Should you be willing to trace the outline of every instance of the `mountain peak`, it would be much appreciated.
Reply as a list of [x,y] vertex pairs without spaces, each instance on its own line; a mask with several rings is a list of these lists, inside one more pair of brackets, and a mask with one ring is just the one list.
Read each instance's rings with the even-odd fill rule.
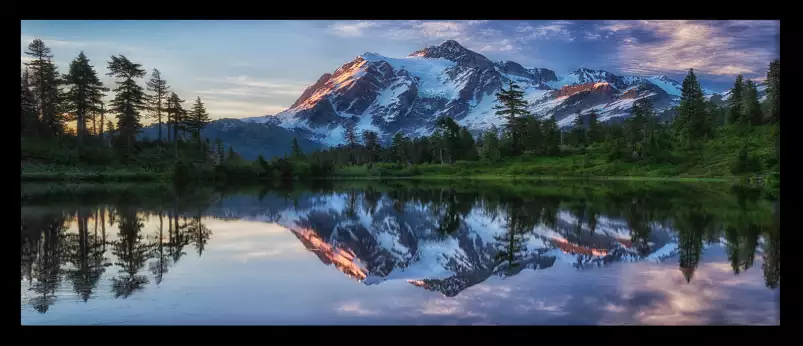
[[483,69],[489,68],[493,66],[493,62],[484,56],[468,49],[464,47],[454,40],[448,40],[437,46],[431,46],[412,53],[409,57],[419,57],[435,59],[442,58],[455,62],[459,65],[467,67]]
[[456,41],[450,39],[445,41],[439,46],[444,47],[448,47],[461,48],[465,48]]

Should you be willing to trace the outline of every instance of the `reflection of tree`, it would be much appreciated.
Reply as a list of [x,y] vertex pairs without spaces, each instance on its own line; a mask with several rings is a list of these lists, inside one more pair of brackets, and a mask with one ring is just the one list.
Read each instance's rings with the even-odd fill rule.
[[596,229],[598,220],[598,213],[596,208],[593,203],[589,203],[588,210],[588,226],[590,230],[590,233],[593,235]]
[[118,210],[119,217],[118,226],[118,240],[112,242],[112,253],[116,256],[118,261],[115,265],[119,266],[121,275],[112,279],[113,283],[112,287],[116,298],[121,297],[126,298],[136,291],[142,289],[148,281],[147,277],[138,274],[139,270],[143,267],[148,259],[149,245],[144,243],[142,238],[141,232],[143,225],[142,221],[134,208],[127,206],[121,206]]
[[188,245],[190,240],[185,231],[187,226],[185,221],[180,224],[177,209],[174,209],[168,212],[168,223],[169,227],[168,232],[168,255],[174,264],[178,263],[179,259],[186,253],[183,250],[184,246]]
[[344,213],[347,217],[352,218],[356,217],[357,199],[358,195],[356,191],[351,188],[347,193],[347,202],[346,207]]
[[55,292],[60,285],[62,280],[61,265],[64,248],[64,231],[65,217],[60,213],[48,213],[23,219],[22,225],[23,233],[23,266],[26,262],[30,263],[28,271],[29,280],[32,284],[29,290],[34,291],[37,296],[30,301],[34,309],[41,313],[47,312],[50,306],[55,302],[56,296]]
[[699,203],[691,202],[687,209],[678,211],[677,224],[680,258],[680,267],[687,281],[690,282],[699,263],[703,245],[703,240],[706,230],[711,226],[713,219],[711,215],[704,212]]
[[388,192],[388,196],[392,202],[393,209],[400,213],[404,213],[405,206],[408,200],[407,189],[403,187],[398,187],[393,189]]
[[627,224],[631,234],[631,241],[632,245],[640,256],[646,256],[649,254],[650,248],[648,241],[651,231],[649,223],[650,219],[648,210],[644,198],[633,198],[631,203],[625,207],[624,213]]
[[533,228],[537,225],[540,214],[540,210],[535,210],[527,207],[525,203],[520,199],[517,198],[512,200],[507,207],[507,229],[504,235],[495,236],[497,252],[497,260],[509,261],[511,266],[517,266],[516,261],[522,259],[527,249],[525,235],[533,230]]
[[557,229],[557,222],[560,203],[560,198],[551,196],[545,196],[541,199],[543,203],[543,212],[542,219],[545,226],[550,229],[555,230]]
[[773,204],[772,220],[771,225],[765,234],[764,255],[764,261],[762,265],[765,279],[766,286],[773,289],[778,287],[780,279],[780,200],[778,199]]
[[194,244],[200,258],[202,254],[206,244],[211,236],[211,232],[202,222],[202,213],[200,208],[192,219],[188,226],[187,231],[191,239],[191,242]]
[[375,190],[370,186],[366,190],[363,195],[363,207],[371,216],[375,213],[378,202],[381,197],[381,194]]
[[577,236],[580,236],[582,231],[582,227],[585,221],[586,204],[584,199],[576,202],[571,203],[569,209],[570,214],[576,219],[574,227],[574,231]]
[[437,230],[438,234],[445,235],[454,233],[459,228],[461,219],[457,206],[458,206],[458,199],[453,189],[444,189],[439,192],[437,204],[440,207],[438,211],[441,216],[439,219]]
[[[155,246],[152,246],[153,250],[151,256],[157,260],[150,264],[150,271],[155,277],[155,281],[158,286],[161,283],[164,275],[168,271],[169,259],[165,251],[164,242],[164,213],[160,210],[158,214],[159,220],[159,231],[158,236],[156,239]],[[171,222],[169,218],[167,222]]]
[[89,299],[107,265],[105,257],[105,245],[98,234],[97,223],[99,213],[95,209],[93,217],[94,226],[92,234],[90,234],[88,224],[88,216],[86,211],[79,209],[77,212],[78,234],[70,234],[68,240],[66,260],[72,263],[73,268],[67,271],[66,275],[73,283],[74,291],[80,295],[85,302]]

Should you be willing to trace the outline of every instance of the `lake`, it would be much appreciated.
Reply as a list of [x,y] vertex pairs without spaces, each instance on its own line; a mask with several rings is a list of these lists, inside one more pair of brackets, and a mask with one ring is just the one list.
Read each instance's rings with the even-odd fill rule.
[[508,181],[449,181],[393,180],[322,182],[264,187],[198,187],[177,189],[159,185],[23,184],[21,216],[21,321],[22,325],[59,324],[120,325],[275,325],[301,324],[576,325],[780,324],[780,247],[779,194],[716,183]]

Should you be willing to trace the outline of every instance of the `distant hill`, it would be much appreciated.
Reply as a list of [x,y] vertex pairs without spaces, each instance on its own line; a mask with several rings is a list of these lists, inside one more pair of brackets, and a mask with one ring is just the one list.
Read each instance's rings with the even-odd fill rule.
[[[244,159],[255,160],[261,154],[267,159],[285,155],[290,153],[292,139],[296,136],[295,132],[275,125],[241,121],[236,119],[222,119],[211,122],[202,132],[201,136],[213,142],[217,138],[221,138],[227,149],[230,144]],[[320,149],[322,145],[298,135],[298,142],[304,152],[308,152]],[[157,139],[158,126],[152,125],[143,128],[139,136],[140,139]],[[162,125],[163,137],[166,137],[167,127]]]

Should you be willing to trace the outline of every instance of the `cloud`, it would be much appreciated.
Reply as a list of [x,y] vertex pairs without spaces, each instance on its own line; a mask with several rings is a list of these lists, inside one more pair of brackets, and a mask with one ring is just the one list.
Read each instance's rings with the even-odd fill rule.
[[262,80],[256,80],[247,76],[238,76],[236,77],[226,77],[222,79],[202,78],[198,78],[200,80],[222,85],[222,88],[216,88],[196,90],[196,93],[208,95],[220,95],[250,97],[257,97],[273,95],[293,96],[297,96],[301,94],[307,86],[307,83],[295,82],[288,82],[280,83]]
[[333,24],[329,27],[333,33],[340,36],[349,37],[358,37],[363,36],[364,30],[370,28],[379,26],[379,23],[372,21],[360,21],[356,22],[351,22],[349,23],[341,22]]
[[602,35],[597,33],[592,33],[588,32],[590,33],[586,33],[585,38],[588,40],[597,40],[601,39]]
[[569,29],[568,27],[572,25],[572,23],[567,21],[555,21],[544,25],[535,25],[525,24],[519,25],[516,29],[516,31],[525,35],[519,38],[524,41],[533,40],[560,40],[568,42],[574,41],[575,37]]
[[352,37],[370,36],[393,40],[418,41],[432,41],[436,40],[443,41],[451,39],[456,41],[470,49],[483,52],[502,52],[517,49],[510,39],[499,30],[487,27],[489,21],[485,20],[453,21],[432,21],[410,20],[405,21],[382,22],[380,26],[378,22],[340,22],[328,27],[341,36]]
[[643,21],[609,22],[597,29],[601,32],[605,32],[619,36],[620,44],[615,63],[619,64],[625,73],[644,74],[671,73],[684,73],[691,68],[700,74],[716,76],[732,76],[741,73],[750,78],[758,77],[766,73],[767,64],[777,56],[777,50],[771,40],[777,37],[779,30],[779,21]]
[[222,99],[205,102],[210,114],[213,118],[238,118],[278,113],[288,108],[286,105],[270,104],[266,104],[266,102],[261,100],[245,101],[237,101]]
[[488,20],[470,20],[466,23],[469,25],[479,25],[488,23]]
[[124,51],[135,51],[140,49],[134,46],[124,45],[117,42],[109,41],[99,41],[91,40],[87,41],[83,40],[78,41],[74,40],[54,39],[56,38],[26,35],[21,35],[21,42],[26,46],[38,38],[44,42],[46,46],[56,48],[73,48],[104,47]]

